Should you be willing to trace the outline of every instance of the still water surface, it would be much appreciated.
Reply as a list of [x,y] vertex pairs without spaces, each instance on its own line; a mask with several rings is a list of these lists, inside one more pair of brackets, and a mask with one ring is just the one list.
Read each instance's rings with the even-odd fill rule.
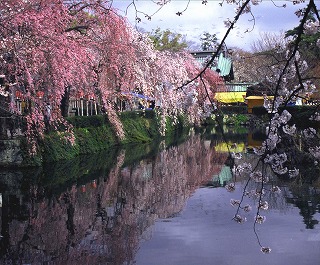
[[[268,220],[263,224],[256,227],[261,244],[272,249],[271,254],[262,254],[253,230],[253,213],[247,213],[247,222],[240,225],[231,220],[236,211],[230,204],[230,198],[239,199],[242,193],[243,182],[238,182],[235,193],[228,193],[224,186],[230,179],[230,169],[225,163],[228,155],[224,145],[217,135],[205,136],[195,135],[178,145],[166,146],[162,143],[155,146],[139,145],[120,150],[115,149],[98,155],[83,157],[70,161],[47,165],[45,169],[22,170],[0,170],[1,214],[0,264],[105,264],[120,265],[125,264],[148,265],[199,265],[224,264],[233,265],[274,264],[307,265],[320,264],[320,191],[316,187],[274,180],[281,188],[281,194],[266,193],[270,208],[265,214]],[[259,143],[252,140],[252,135],[242,134],[227,135],[232,142],[238,142],[238,148]],[[248,203],[255,204],[254,199],[248,198]]]

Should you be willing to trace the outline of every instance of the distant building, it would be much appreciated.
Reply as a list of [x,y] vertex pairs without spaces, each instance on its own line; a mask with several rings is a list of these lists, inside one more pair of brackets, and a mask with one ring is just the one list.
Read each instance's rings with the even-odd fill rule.
[[[232,80],[234,80],[234,76],[232,60],[231,58],[225,56],[225,55],[222,51],[215,59],[213,63],[210,65],[210,69],[215,70],[224,80],[229,82]],[[192,51],[194,52],[190,52],[197,61],[203,66],[207,64],[215,53],[214,51]]]

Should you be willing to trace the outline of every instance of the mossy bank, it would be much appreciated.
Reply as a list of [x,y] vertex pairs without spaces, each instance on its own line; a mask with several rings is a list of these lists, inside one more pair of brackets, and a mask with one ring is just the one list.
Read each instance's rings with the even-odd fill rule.
[[49,131],[39,143],[40,152],[34,157],[27,156],[27,144],[23,138],[21,142],[21,155],[23,160],[20,166],[39,166],[44,162],[67,160],[75,157],[81,155],[97,153],[115,146],[122,146],[134,143],[143,143],[158,142],[165,139],[167,142],[174,141],[175,136],[187,132],[190,127],[187,121],[184,117],[180,116],[175,121],[167,116],[166,121],[165,137],[160,134],[160,123],[158,115],[153,111],[136,111],[132,112],[124,112],[119,114],[120,119],[125,133],[125,138],[120,141],[113,127],[109,121],[106,115],[71,117],[66,119],[72,124],[74,129],[75,144],[71,145],[71,143],[63,139],[64,133],[57,131]]

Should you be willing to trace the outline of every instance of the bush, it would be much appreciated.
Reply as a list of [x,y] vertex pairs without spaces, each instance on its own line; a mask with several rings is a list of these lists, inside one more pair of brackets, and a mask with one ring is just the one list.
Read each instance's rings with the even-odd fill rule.
[[[304,128],[311,127],[320,128],[320,122],[314,121],[310,121],[309,119],[312,114],[317,110],[317,106],[287,106],[286,109],[287,110],[291,113],[292,117],[290,121],[291,124],[295,124],[300,128]],[[280,111],[284,111],[284,107],[280,107]]]
[[65,119],[72,124],[75,128],[79,128],[96,127],[105,125],[110,123],[109,122],[108,119],[106,115],[95,115],[91,116],[79,116],[69,117]]
[[241,114],[246,114],[247,112],[247,106],[245,105],[237,106],[239,105],[232,105],[228,106],[223,106],[220,108],[221,112],[222,112],[226,114],[234,113]]
[[74,157],[79,154],[79,148],[77,145],[73,145],[73,146],[69,143],[62,139],[58,132],[53,132],[46,135],[45,136],[41,144],[43,153],[43,157],[45,161],[53,161],[70,159]]
[[[72,145],[63,139],[63,133],[54,131],[47,134],[41,144],[43,156],[45,161],[54,161],[70,159],[81,154],[88,154],[97,153],[119,144],[138,143],[143,143],[160,140],[161,136],[159,130],[159,125],[157,117],[152,109],[145,111],[131,111],[123,112],[119,114],[125,133],[125,139],[120,143],[114,131],[112,126],[109,122],[106,115],[70,117],[66,119],[74,126],[75,141],[75,145]],[[174,124],[172,119],[167,118],[167,132],[169,136],[179,134],[185,130],[187,122],[185,118],[180,116]]]
[[120,116],[121,122],[122,122],[125,133],[125,139],[122,143],[135,142],[150,142],[153,138],[161,136],[158,129],[159,127],[156,119],[154,117],[153,119],[144,117],[144,113],[138,112],[131,118],[132,113],[127,113],[123,115]]
[[268,114],[267,110],[262,106],[255,106],[257,107],[253,107],[252,110],[252,114],[259,116],[265,115]]

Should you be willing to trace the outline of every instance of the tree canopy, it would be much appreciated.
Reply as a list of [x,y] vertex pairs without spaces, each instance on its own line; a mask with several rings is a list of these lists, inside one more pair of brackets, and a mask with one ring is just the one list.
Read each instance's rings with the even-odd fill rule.
[[[185,45],[180,34],[174,34],[169,31],[157,31],[154,39],[159,41],[159,50],[155,49],[151,41],[146,35],[139,33],[126,22],[110,5],[110,1],[73,1],[51,0],[47,1],[35,0],[26,1],[14,0],[5,0],[0,3],[1,16],[0,21],[0,55],[0,73],[4,74],[8,83],[15,84],[16,89],[22,92],[22,96],[25,101],[32,102],[25,117],[27,121],[29,142],[32,147],[32,152],[36,152],[37,140],[38,136],[42,137],[45,126],[44,121],[45,105],[50,102],[52,109],[52,126],[61,123],[65,124],[59,107],[67,92],[68,97],[79,97],[79,94],[89,95],[106,108],[110,121],[114,124],[119,137],[123,137],[120,121],[115,114],[112,103],[115,97],[124,92],[138,90],[148,96],[162,97],[164,113],[166,109],[174,112],[181,110],[190,114],[190,118],[198,120],[201,116],[195,115],[196,111],[187,112],[187,108],[197,108],[202,109],[205,99],[204,85],[214,91],[216,84],[221,81],[218,75],[210,70],[206,71],[205,82],[191,83],[185,87],[185,91],[177,89],[199,71],[199,67],[191,55],[183,51]],[[197,104],[190,105],[188,97],[194,97],[194,90],[198,96]],[[68,139],[72,142],[72,132],[67,128]],[[182,107],[175,103],[181,103]],[[16,106],[12,105],[13,111]]]
[[204,32],[201,37],[200,39],[201,43],[201,49],[204,51],[215,50],[218,44],[218,39],[216,35],[217,34],[211,34],[208,32]]
[[168,29],[164,30],[162,30],[159,28],[157,28],[149,34],[149,36],[153,43],[156,50],[162,51],[167,50],[175,52],[184,50],[188,46],[182,34],[172,32]]

